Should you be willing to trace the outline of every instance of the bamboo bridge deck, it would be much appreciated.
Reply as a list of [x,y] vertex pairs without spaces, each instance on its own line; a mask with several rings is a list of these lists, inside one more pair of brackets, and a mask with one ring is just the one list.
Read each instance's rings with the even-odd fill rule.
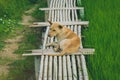
[[[94,49],[84,49],[81,43],[80,46],[81,51],[82,49],[82,54],[80,51],[78,56],[77,53],[74,55],[55,56],[48,56],[40,53],[48,53],[52,52],[51,49],[51,47],[45,47],[46,44],[54,41],[58,41],[54,38],[52,38],[48,37],[49,26],[50,25],[46,22],[37,22],[32,25],[34,27],[44,26],[48,26],[46,29],[45,36],[44,34],[43,48],[42,50],[38,49],[36,50],[32,50],[32,54],[23,54],[23,56],[35,56],[35,70],[36,80],[87,80],[89,79],[88,76],[86,64],[85,57],[83,54],[92,53],[94,52]],[[82,21],[79,19],[78,18],[78,10],[82,16],[84,13],[84,8],[82,7],[77,7],[76,5],[77,1],[75,0],[48,0],[48,4],[49,8],[41,8],[39,9],[48,12],[48,20],[51,20],[53,22],[59,22],[64,25],[65,25],[76,33],[80,38],[81,40],[81,25],[86,26],[88,25],[89,21]]]

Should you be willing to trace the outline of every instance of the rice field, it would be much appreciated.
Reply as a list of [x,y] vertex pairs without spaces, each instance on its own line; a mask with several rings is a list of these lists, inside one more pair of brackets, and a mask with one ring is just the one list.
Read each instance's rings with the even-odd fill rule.
[[94,55],[86,56],[86,60],[89,74],[90,78],[90,80],[120,80],[120,0],[82,0],[82,6],[86,7],[85,8],[85,20],[89,20],[90,21],[89,28],[84,30],[83,33],[84,36],[86,36],[83,43],[84,43],[84,47],[92,47],[96,50]]

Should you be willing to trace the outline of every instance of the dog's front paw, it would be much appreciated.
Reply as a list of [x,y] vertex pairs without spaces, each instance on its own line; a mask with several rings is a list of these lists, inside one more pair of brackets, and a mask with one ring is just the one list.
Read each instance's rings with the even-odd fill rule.
[[46,44],[45,47],[49,47],[50,45],[51,44]]
[[55,52],[61,52],[61,49],[59,48],[53,48]]
[[55,52],[58,52],[58,48],[53,48]]

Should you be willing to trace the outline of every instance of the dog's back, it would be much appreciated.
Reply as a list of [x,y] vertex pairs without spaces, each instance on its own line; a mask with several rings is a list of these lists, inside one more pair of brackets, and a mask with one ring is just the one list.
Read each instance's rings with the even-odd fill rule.
[[66,50],[67,48],[66,53],[72,53],[77,52],[80,46],[80,38],[76,35],[78,34],[76,34],[71,30],[65,26],[63,26],[63,28],[60,34],[58,34],[60,35],[56,37],[59,39],[60,43],[60,47],[63,51],[66,47]]

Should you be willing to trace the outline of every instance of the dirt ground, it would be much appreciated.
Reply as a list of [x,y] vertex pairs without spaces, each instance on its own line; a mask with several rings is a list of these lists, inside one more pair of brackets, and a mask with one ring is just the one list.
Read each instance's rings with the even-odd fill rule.
[[[5,46],[0,52],[0,57],[1,61],[0,66],[0,75],[4,74],[5,76],[9,71],[9,66],[7,66],[15,60],[19,59],[19,56],[17,54],[13,54],[15,50],[17,50],[19,45],[17,44],[21,41],[22,41],[23,36],[17,36],[16,38],[10,39],[5,40],[6,45]],[[2,61],[3,59],[3,63]]]

